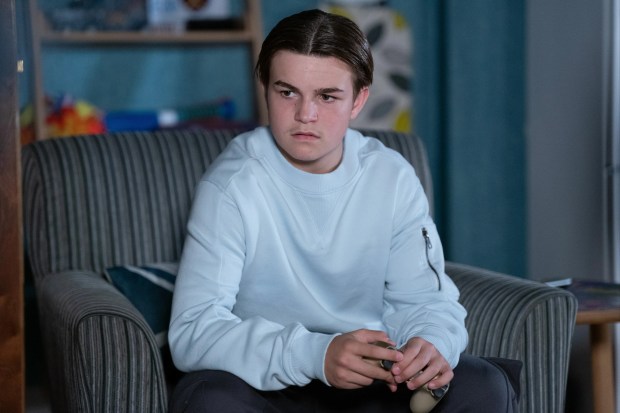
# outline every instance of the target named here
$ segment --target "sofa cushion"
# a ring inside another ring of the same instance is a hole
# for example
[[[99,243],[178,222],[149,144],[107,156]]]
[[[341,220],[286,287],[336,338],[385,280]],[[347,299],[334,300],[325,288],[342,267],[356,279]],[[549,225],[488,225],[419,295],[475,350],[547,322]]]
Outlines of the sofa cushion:
[[[167,335],[171,309],[173,290],[179,263],[158,263],[141,266],[117,266],[105,269],[104,274],[108,281],[112,283],[136,308],[144,317],[154,333],[159,346],[164,347],[167,343]]]

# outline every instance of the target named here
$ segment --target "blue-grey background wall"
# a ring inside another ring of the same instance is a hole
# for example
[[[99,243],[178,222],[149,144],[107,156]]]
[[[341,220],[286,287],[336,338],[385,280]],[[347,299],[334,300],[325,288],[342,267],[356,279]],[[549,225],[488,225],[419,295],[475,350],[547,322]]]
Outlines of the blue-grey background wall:
[[[442,236],[447,259],[476,265],[521,276],[527,276],[525,199],[524,76],[524,0],[389,0],[386,5],[400,12],[411,25],[414,39],[414,130],[427,144],[434,181],[435,217]],[[66,92],[89,101],[106,110],[125,109],[153,109],[197,104],[227,96],[234,99],[241,119],[248,119],[253,112],[252,92],[248,51],[244,47],[160,46],[48,46],[43,49],[44,86],[48,93]],[[317,0],[262,0],[263,25],[265,34],[282,18],[297,11],[318,6]],[[21,49],[27,54],[26,0],[22,0],[18,15],[23,20]],[[30,94],[29,77],[24,76],[21,91],[22,102],[26,103]],[[62,0],[41,0],[44,8],[67,3]]]

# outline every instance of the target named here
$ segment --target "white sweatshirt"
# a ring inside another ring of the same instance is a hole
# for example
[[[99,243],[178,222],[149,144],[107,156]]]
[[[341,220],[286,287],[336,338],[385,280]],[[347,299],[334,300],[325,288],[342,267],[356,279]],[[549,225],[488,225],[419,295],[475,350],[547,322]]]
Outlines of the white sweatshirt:
[[[348,130],[345,139],[343,160],[336,170],[327,174],[311,174],[295,168],[280,153],[268,128],[259,128],[235,138],[208,170],[197,187],[174,293],[169,341],[175,365],[182,371],[209,369],[229,371],[259,390],[276,390],[291,385],[302,386],[317,378],[328,384],[324,372],[324,358],[328,346],[335,335],[363,328],[383,330],[400,346],[415,335],[431,341],[454,368],[466,345],[465,310],[458,302],[459,291],[444,272],[443,252],[423,189],[411,165],[398,153],[385,147],[376,139],[364,137],[357,131]]]

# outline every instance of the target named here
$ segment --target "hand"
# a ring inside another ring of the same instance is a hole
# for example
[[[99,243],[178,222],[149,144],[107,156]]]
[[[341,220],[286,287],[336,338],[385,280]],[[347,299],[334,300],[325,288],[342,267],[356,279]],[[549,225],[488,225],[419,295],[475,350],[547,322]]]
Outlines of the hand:
[[[365,329],[361,329],[335,337],[328,347],[325,358],[325,374],[329,383],[336,388],[349,389],[361,388],[370,385],[375,380],[382,380],[387,382],[391,389],[395,389],[396,385],[393,374],[379,366],[378,360],[389,360],[395,363],[403,359],[403,355],[398,351],[377,346],[371,343],[382,341],[395,345],[387,336],[385,332]]]
[[[415,337],[410,340],[400,349],[404,356],[403,360],[397,363],[393,366],[391,371],[397,383],[406,382],[409,389],[413,390],[427,384],[430,389],[435,389],[443,386],[449,383],[454,376],[453,371],[446,359],[440,354],[433,344],[419,337]]]

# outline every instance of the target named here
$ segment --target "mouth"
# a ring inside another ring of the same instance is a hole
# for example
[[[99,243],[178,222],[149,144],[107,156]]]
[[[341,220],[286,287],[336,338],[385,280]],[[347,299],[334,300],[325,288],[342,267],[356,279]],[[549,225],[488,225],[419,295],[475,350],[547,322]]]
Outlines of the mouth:
[[[319,135],[315,133],[307,131],[298,131],[292,133],[292,136],[298,139],[307,140],[311,140],[318,139]]]

